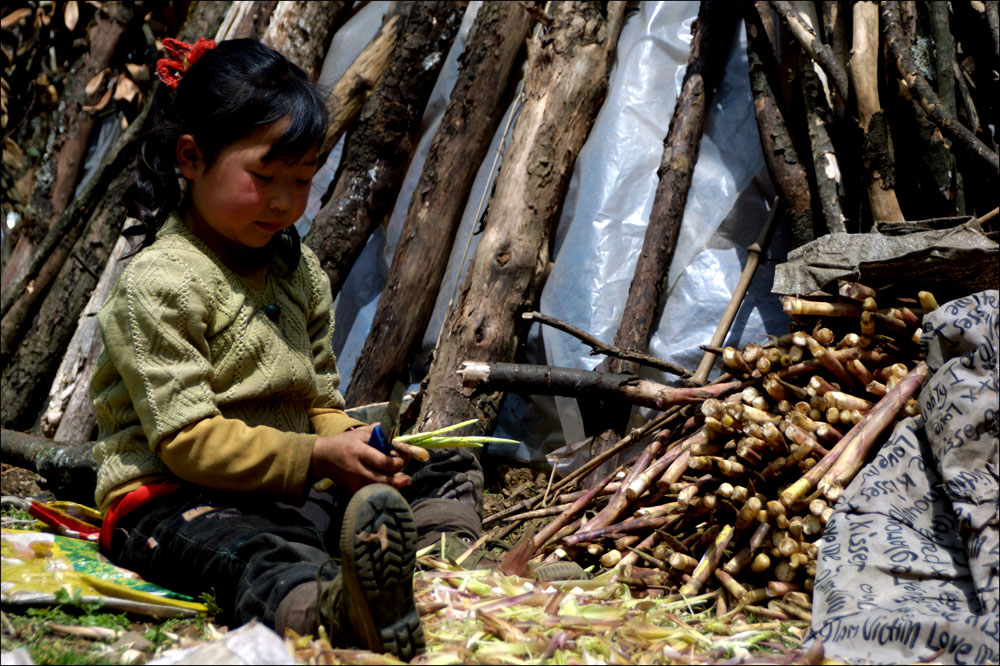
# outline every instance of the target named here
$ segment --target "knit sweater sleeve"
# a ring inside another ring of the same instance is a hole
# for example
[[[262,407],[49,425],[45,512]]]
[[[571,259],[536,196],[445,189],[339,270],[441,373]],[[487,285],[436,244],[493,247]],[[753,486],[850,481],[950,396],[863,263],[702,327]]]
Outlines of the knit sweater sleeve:
[[[190,264],[174,253],[139,253],[125,270],[112,304],[99,315],[107,353],[126,386],[150,448],[181,479],[224,490],[265,492],[288,499],[302,499],[315,435],[285,432],[266,426],[248,426],[241,421],[222,416],[211,384],[214,374],[207,334],[219,306],[212,298],[212,291]]]
[[[317,396],[309,413],[314,430],[321,435],[334,435],[364,423],[348,416],[344,411],[344,400],[338,388],[340,378],[332,345],[333,323],[333,301],[329,280],[312,250],[303,245],[302,258],[308,277],[310,288],[308,328],[317,386]]]

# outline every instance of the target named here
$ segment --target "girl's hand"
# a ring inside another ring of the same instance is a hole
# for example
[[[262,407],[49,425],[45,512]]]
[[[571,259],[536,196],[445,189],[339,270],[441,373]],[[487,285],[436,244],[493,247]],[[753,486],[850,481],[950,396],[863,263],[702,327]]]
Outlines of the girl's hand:
[[[318,437],[314,446],[309,475],[314,478],[328,477],[337,485],[352,493],[371,483],[385,483],[398,489],[408,485],[413,481],[410,477],[398,472],[405,465],[405,460],[397,455],[386,455],[368,444],[374,426],[368,425],[343,432],[338,435]]]

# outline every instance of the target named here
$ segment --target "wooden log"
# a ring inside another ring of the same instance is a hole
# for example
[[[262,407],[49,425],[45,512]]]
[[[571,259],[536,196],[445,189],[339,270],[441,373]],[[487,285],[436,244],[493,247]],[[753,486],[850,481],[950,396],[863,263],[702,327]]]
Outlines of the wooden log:
[[[332,292],[336,295],[376,226],[383,223],[391,212],[415,144],[415,137],[426,104],[462,19],[467,2],[433,2],[414,3],[411,8],[389,67],[364,105],[360,120],[346,140],[340,166],[329,197],[314,219],[305,241],[316,253],[331,282]]]
[[[149,107],[147,104],[92,177],[88,184],[61,216],[43,243],[73,259],[52,270],[55,275],[29,326],[24,326],[13,335],[8,335],[8,312],[3,319],[3,372],[0,384],[4,397],[0,410],[0,424],[24,431],[34,426],[47,393],[76,327],[78,317],[86,304],[116,242],[126,219],[120,199],[131,177],[141,135],[144,130]],[[190,41],[192,37],[183,31],[180,38]],[[207,6],[205,10],[214,16],[215,9]],[[52,262],[37,261],[50,269]]]
[[[848,44],[845,34],[844,9],[840,2],[836,1],[819,3],[824,42],[829,44],[835,60],[846,71]],[[845,115],[846,105],[846,99],[838,100],[833,100],[832,107],[838,119],[842,119]]]
[[[892,148],[888,125],[879,100],[878,89],[878,64],[879,20],[877,3],[867,0],[861,0],[853,5],[853,39],[849,70],[857,102],[862,141],[862,160],[871,211],[873,220],[904,221],[894,189],[894,168]]]
[[[885,101],[887,112],[893,119],[891,126],[897,172],[898,194],[902,206],[910,206],[904,215],[915,208],[923,218],[955,216],[956,212],[956,180],[955,155],[950,141],[928,116],[906,87],[890,75],[887,89],[896,93],[893,99]],[[909,50],[930,42],[930,36],[913,11],[913,17],[905,20],[904,38]],[[951,75],[954,49],[952,41],[948,40],[947,72]],[[954,108],[954,79],[952,73],[951,100]],[[934,49],[932,64],[937,64],[937,48]],[[939,6],[947,18],[947,4]],[[930,2],[930,12],[939,5]],[[950,33],[945,22],[944,32]]]
[[[479,10],[460,58],[460,72],[440,125],[433,140],[408,209],[395,254],[364,346],[356,363],[345,398],[349,405],[379,400],[388,394],[398,375],[407,368],[430,319],[464,209],[477,172],[474,166],[482,163],[511,97],[510,75],[517,64],[534,18],[518,3],[487,3]]]
[[[691,49],[682,84],[665,139],[658,175],[659,179],[643,243],[613,346],[641,351],[647,350],[656,312],[661,307],[668,282],[668,272],[674,255],[707,115],[716,87],[720,84],[736,28],[737,16],[725,2],[707,0],[701,4],[696,22],[692,27]],[[591,451],[592,456],[600,454],[621,438],[628,419],[629,405],[603,405],[601,411],[606,417],[599,420]],[[639,367],[633,362],[610,357],[601,367],[612,374],[635,374]],[[612,460],[593,473],[599,476],[616,463]]]
[[[0,446],[4,462],[30,470],[45,478],[45,487],[62,499],[71,499],[91,506],[94,502],[93,491],[96,484],[96,465],[92,453],[94,442],[82,444],[67,444],[32,435],[5,429],[0,430]]]
[[[463,359],[475,358],[487,361],[513,361],[519,338],[528,331],[519,316],[536,302],[548,268],[550,244],[574,163],[605,95],[613,56],[624,17],[625,2],[598,3],[581,1],[554,4],[548,29],[529,40],[521,109],[485,215],[485,229],[457,302],[445,322],[432,365],[418,422],[420,430],[430,430],[475,416],[486,433],[493,430],[501,395],[480,395],[471,403],[455,371]]]
[[[338,0],[319,3],[305,0],[287,0],[278,3],[263,34],[261,41],[284,55],[306,72],[310,79],[314,80],[318,77],[331,41],[335,32],[349,14],[349,3]]]
[[[85,88],[92,78],[108,68],[120,40],[135,17],[131,7],[121,2],[108,2],[95,14],[94,20],[87,30],[87,41],[90,47],[66,84],[53,125],[59,129],[54,135],[51,148],[47,150],[35,179],[35,186],[28,209],[33,220],[26,220],[26,224],[40,229],[43,234],[67,207],[78,182],[95,120],[94,113],[83,110],[83,105],[96,103],[106,91],[102,87],[88,95]],[[4,266],[0,282],[5,287],[38,245],[31,235],[20,235],[12,253],[16,260]]]
[[[101,197],[91,197],[89,220],[79,239],[68,252],[71,259],[64,263],[32,322],[15,348],[11,350],[9,362],[5,365],[0,383],[4,397],[0,410],[0,421],[4,426],[24,431],[34,426],[51,383],[73,334],[80,314],[99,278],[92,268],[104,266],[123,226],[126,217],[119,202],[131,176],[130,170],[123,167],[122,163],[129,164],[137,153],[138,143],[132,136],[114,158],[112,168],[106,170],[117,174],[111,182],[101,188]]]
[[[954,40],[950,29],[948,4],[927,3],[934,45],[934,60],[938,94],[951,117],[958,118],[955,69],[956,62]],[[949,211],[951,215],[965,215],[964,191],[961,174],[956,168],[955,155],[949,152],[948,163],[951,178],[950,184],[953,203],[953,208]],[[978,128],[978,122],[971,124],[971,131],[975,134]]]
[[[37,433],[67,443],[85,442],[93,437],[96,420],[89,398],[89,383],[103,344],[96,315],[117,282],[127,262],[121,259],[129,247],[124,237],[119,237],[106,264],[99,280],[78,320],[76,329],[59,366],[49,391],[48,401],[44,408]]]
[[[935,124],[967,154],[984,166],[991,168],[993,173],[1000,171],[1000,156],[951,116],[943,103],[913,62],[912,56],[906,47],[900,23],[899,8],[897,2],[882,2],[881,7],[889,54],[900,76],[900,83],[912,94]]]
[[[670,405],[694,403],[732,391],[741,386],[741,382],[732,382],[704,387],[677,388],[627,374],[616,374],[550,366],[496,362],[464,361],[458,371],[464,387],[481,389],[485,391],[496,390],[542,395],[554,395],[577,397],[592,394],[618,398],[632,404],[663,409]]]
[[[809,189],[807,171],[792,140],[777,100],[775,88],[776,83],[770,80],[770,72],[777,72],[777,63],[767,35],[764,19],[756,6],[750,3],[745,6],[745,25],[751,89],[754,99],[754,110],[765,161],[769,174],[785,204],[793,245],[798,246],[815,239],[812,209],[812,199]]]
[[[822,67],[828,78],[832,82],[837,93],[842,100],[846,101],[848,97],[848,80],[847,73],[843,66],[835,57],[832,49],[821,41],[817,36],[817,32],[806,16],[801,14],[786,0],[770,0],[770,5],[783,19],[793,35],[808,55]]]
[[[43,160],[41,168],[35,179],[36,186],[28,210],[32,212],[35,226],[44,232],[50,230],[69,205],[80,175],[92,131],[95,125],[94,115],[81,107],[89,101],[100,99],[103,89],[87,94],[85,88],[92,78],[109,67],[119,41],[129,25],[136,19],[131,9],[122,2],[106,4],[106,11],[98,11],[88,33],[90,49],[64,91],[64,111],[54,123],[58,128],[52,150]],[[17,260],[5,266],[0,280],[5,285],[3,299],[3,321],[0,327],[0,359],[6,359],[39,301],[44,295],[66,258],[65,245],[57,246],[50,255],[44,251],[51,247],[43,241],[39,245],[29,234],[22,234],[11,253]],[[31,277],[25,280],[25,273],[33,269]],[[25,289],[30,278],[32,289]],[[38,267],[40,259],[45,262]]]
[[[812,63],[803,57],[799,62],[798,76],[802,94],[811,149],[812,173],[815,180],[817,197],[816,206],[821,222],[822,233],[847,233],[846,220],[841,203],[844,192],[844,188],[840,164],[830,133],[833,122],[833,112],[827,104],[821,83]]]
[[[386,14],[378,32],[352,63],[334,86],[326,101],[330,122],[321,152],[320,163],[325,162],[327,157],[348,127],[356,120],[371,92],[387,70],[398,40],[404,17],[398,13]]]
[[[279,4],[294,4],[292,3],[280,3],[273,0],[236,0],[230,4],[223,20],[215,34],[215,41],[221,41],[225,39],[250,38],[258,38],[268,25],[274,12]]]

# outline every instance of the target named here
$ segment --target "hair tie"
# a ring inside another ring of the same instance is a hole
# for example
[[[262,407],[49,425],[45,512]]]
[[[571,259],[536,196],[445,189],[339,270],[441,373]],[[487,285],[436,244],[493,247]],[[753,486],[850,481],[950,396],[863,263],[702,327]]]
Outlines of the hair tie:
[[[215,48],[216,44],[214,40],[201,38],[192,45],[173,38],[164,38],[163,45],[169,57],[157,60],[156,70],[158,78],[167,86],[173,90],[176,89],[184,73],[207,51]]]

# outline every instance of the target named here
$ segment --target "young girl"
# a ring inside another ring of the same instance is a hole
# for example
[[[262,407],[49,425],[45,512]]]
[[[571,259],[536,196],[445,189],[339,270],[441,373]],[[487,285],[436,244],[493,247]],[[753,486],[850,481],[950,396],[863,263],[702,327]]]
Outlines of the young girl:
[[[167,44],[177,60],[160,62],[157,70],[164,82],[152,104],[152,131],[145,137],[138,172],[124,198],[127,209],[145,228],[144,248],[133,257],[99,316],[105,348],[92,380],[92,397],[99,424],[97,504],[105,515],[100,547],[110,559],[164,586],[194,595],[212,591],[228,620],[240,624],[255,618],[277,629],[316,634],[318,622],[327,627],[332,643],[392,653],[407,661],[423,648],[423,634],[412,591],[416,530],[410,507],[397,490],[411,482],[398,455],[386,456],[367,444],[372,428],[346,416],[331,341],[331,292],[315,254],[301,245],[292,224],[303,214],[327,121],[324,103],[302,71],[275,51],[253,40],[201,41],[193,47],[171,40]],[[330,477],[343,495],[353,494],[345,510],[332,506],[325,535],[288,505],[302,505],[314,480]]]

